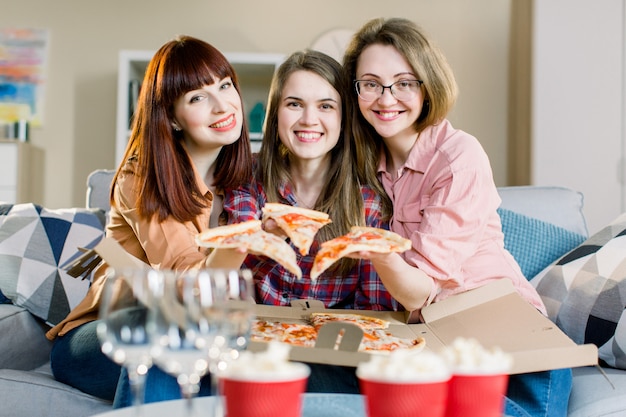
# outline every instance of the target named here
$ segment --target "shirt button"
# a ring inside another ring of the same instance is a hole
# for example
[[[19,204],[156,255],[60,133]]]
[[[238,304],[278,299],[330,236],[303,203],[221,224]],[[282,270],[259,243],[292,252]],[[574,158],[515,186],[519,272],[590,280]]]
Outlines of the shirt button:
[[[285,299],[289,298],[289,293],[285,292],[283,294],[282,292],[282,297]]]

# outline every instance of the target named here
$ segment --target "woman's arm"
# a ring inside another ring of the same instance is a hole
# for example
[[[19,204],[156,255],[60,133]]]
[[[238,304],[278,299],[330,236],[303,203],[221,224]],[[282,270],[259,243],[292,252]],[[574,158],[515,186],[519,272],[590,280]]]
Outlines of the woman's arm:
[[[375,269],[388,292],[408,311],[413,311],[421,309],[432,298],[431,294],[433,290],[433,279],[419,269],[410,265],[397,253],[384,254],[371,252],[359,252],[359,257],[366,259],[370,259]]]

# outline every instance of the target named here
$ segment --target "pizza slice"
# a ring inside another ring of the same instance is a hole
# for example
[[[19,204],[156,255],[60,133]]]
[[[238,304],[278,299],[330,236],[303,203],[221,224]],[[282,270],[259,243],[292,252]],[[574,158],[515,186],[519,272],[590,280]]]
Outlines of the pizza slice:
[[[212,228],[196,236],[196,240],[197,244],[204,247],[217,248],[238,248],[243,247],[249,251],[269,257],[284,267],[298,278],[302,278],[302,272],[297,263],[296,255],[289,244],[279,237],[273,234],[267,232],[262,229],[262,222],[259,220],[251,220],[249,221]]]
[[[382,253],[403,252],[411,248],[411,241],[402,237],[396,233],[383,229],[370,227],[354,226],[348,234],[336,238],[322,243],[320,249],[316,255],[310,274],[311,279],[315,279],[324,271],[341,258],[351,253],[366,251]]]
[[[328,214],[319,211],[277,203],[266,203],[262,209],[263,215],[263,220],[270,219],[275,220],[277,224],[285,233],[303,256],[307,254],[314,240],[314,237],[321,227],[331,222]]]
[[[315,328],[318,330],[323,325],[329,322],[344,322],[356,325],[357,326],[364,330],[369,329],[385,329],[389,327],[389,321],[379,318],[365,315],[349,313],[313,312],[310,316],[310,320]]]
[[[359,351],[374,353],[387,353],[399,349],[410,349],[416,353],[424,349],[426,342],[422,336],[414,339],[406,338],[401,338],[393,335],[389,332],[383,329],[364,329],[363,339],[359,347]]]

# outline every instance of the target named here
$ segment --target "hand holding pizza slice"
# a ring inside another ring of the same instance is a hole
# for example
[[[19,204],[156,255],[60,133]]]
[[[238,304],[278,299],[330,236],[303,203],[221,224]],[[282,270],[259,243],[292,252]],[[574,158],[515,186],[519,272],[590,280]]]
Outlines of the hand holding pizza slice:
[[[321,227],[331,222],[328,214],[319,211],[277,203],[266,203],[262,209],[263,215],[263,221],[270,219],[275,220],[277,224],[285,233],[303,256],[307,254],[314,240],[314,237]]]
[[[336,238],[322,243],[319,251],[316,255],[310,276],[312,280],[316,279],[320,274],[341,258],[349,254],[364,251],[382,253],[403,252],[411,248],[411,241],[402,237],[396,233],[383,229],[370,227],[354,226],[348,234]]]
[[[277,236],[267,232],[262,229],[260,220],[252,220],[244,222],[212,228],[196,236],[196,241],[198,245],[211,248],[244,248],[249,251],[269,257],[284,267],[298,278],[301,278],[302,272],[297,263],[296,256],[290,245]]]

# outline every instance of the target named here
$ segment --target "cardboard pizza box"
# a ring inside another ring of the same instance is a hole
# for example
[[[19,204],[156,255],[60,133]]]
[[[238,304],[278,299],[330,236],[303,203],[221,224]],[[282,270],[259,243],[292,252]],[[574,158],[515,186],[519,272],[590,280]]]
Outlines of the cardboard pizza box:
[[[577,345],[552,322],[519,296],[509,280],[501,280],[430,305],[420,311],[423,322],[415,323],[416,317],[406,312],[325,309],[322,303],[316,300],[299,300],[290,306],[255,305],[255,316],[260,319],[306,323],[312,311],[325,311],[339,313],[355,313],[382,318],[390,322],[389,331],[395,336],[407,338],[423,337],[426,341],[426,348],[435,352],[452,343],[456,337],[475,338],[486,348],[499,347],[513,356],[512,374],[580,366],[597,365],[598,361],[597,347],[593,344]],[[348,366],[356,366],[361,362],[369,360],[371,354],[357,351],[363,331],[352,329],[341,337],[341,343],[336,343],[340,330],[352,325],[339,325],[319,336],[315,348],[293,346],[290,352],[290,359],[295,361]],[[114,267],[146,265],[127,253],[116,241],[105,237],[94,249],[108,264]],[[251,341],[248,348],[254,351],[265,350],[268,343]]]
[[[387,312],[355,310],[325,310],[316,300],[303,300],[290,307],[255,305],[257,317],[263,319],[296,322],[305,322],[312,311],[321,311],[364,314],[386,319],[390,322],[389,331],[395,336],[408,338],[425,337],[426,348],[436,352],[453,342],[456,337],[474,338],[487,348],[498,347],[513,356],[513,367],[511,374],[532,372],[563,368],[593,365],[598,363],[597,347],[593,344],[577,345],[552,322],[519,296],[509,280],[501,280],[430,305],[422,310],[423,323],[409,323],[415,318],[406,312]],[[319,348],[320,344],[333,346],[337,333],[318,338],[316,348],[293,346],[289,358],[295,361],[350,366],[357,366],[360,362],[369,360],[371,354],[357,351],[358,345],[349,339],[356,337],[360,339],[359,335],[344,335],[341,339],[342,343],[331,348]],[[250,342],[249,350],[263,350],[267,344],[262,342]],[[334,338],[329,342],[328,337]]]

